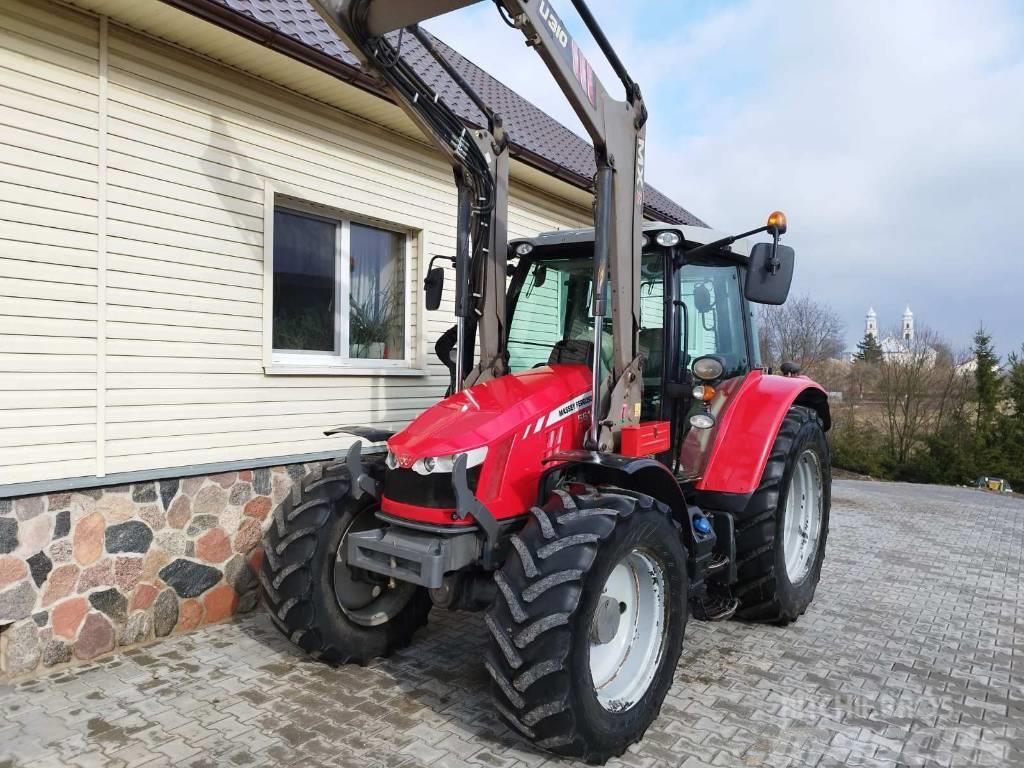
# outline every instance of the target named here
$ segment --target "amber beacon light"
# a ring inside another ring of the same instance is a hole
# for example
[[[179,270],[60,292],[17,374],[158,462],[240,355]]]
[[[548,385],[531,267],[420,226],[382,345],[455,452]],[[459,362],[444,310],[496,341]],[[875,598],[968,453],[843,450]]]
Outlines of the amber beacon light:
[[[781,235],[786,233],[788,225],[786,215],[780,211],[775,211],[768,216],[767,230],[770,234],[777,235]]]

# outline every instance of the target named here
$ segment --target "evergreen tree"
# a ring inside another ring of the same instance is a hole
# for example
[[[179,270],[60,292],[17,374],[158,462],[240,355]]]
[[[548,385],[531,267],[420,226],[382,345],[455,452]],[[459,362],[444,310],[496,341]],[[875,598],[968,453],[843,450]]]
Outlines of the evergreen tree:
[[[999,453],[1003,461],[1003,473],[1017,492],[1024,492],[1024,344],[1019,355],[1013,352],[1007,357],[1006,396],[1012,412],[1001,418],[998,435],[999,441]]]
[[[975,333],[972,351],[976,361],[975,378],[975,391],[977,403],[977,424],[978,436],[984,441],[990,434],[996,417],[1000,396],[1001,383],[998,357],[995,353],[990,334],[981,326]]]
[[[866,332],[863,340],[856,345],[858,350],[854,356],[855,360],[872,364],[880,363],[883,357],[881,347],[874,335]]]
[[[1012,407],[1014,418],[1019,422],[1024,423],[1024,343],[1022,345],[1020,354],[1012,353],[1008,356],[1006,384],[1007,390],[1006,395]]]

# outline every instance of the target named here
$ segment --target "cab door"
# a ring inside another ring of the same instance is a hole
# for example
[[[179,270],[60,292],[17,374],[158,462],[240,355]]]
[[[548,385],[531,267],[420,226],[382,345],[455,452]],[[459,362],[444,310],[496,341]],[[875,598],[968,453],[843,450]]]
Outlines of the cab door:
[[[708,355],[716,355],[724,364],[724,374],[714,387],[714,396],[707,404],[690,396],[684,400],[682,418],[677,420],[677,445],[681,445],[678,456],[678,476],[684,480],[697,480],[703,473],[715,438],[720,415],[747,374],[759,365],[753,331],[753,318],[750,307],[743,294],[743,271],[736,265],[723,262],[684,264],[677,272],[679,302],[686,307],[680,313],[680,362],[687,372],[695,359]],[[692,416],[706,411],[715,417],[715,426],[708,428],[694,428],[689,421]]]

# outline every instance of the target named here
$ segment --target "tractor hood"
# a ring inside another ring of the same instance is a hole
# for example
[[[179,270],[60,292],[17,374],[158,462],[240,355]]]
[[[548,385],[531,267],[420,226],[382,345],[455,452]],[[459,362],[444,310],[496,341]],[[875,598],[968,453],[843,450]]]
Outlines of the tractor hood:
[[[591,370],[585,365],[559,364],[508,375],[473,386],[440,402],[423,412],[403,430],[388,440],[388,445],[401,467],[408,468],[419,458],[446,456],[493,444],[509,435],[539,423],[538,429],[579,409],[578,400],[590,390]]]

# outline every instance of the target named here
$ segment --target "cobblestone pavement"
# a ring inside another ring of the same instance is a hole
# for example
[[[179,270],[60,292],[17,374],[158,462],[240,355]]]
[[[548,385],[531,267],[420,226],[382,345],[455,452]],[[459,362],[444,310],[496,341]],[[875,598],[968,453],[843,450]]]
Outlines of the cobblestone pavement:
[[[645,739],[612,765],[829,766],[1024,766],[1024,502],[972,490],[840,481],[836,483],[829,549],[818,595],[806,616],[790,628],[691,622],[674,687]],[[526,767],[560,763],[526,746],[496,719],[489,702],[488,679],[480,661],[486,633],[479,615],[438,614],[410,649],[370,666],[333,669],[308,661],[281,640],[263,615],[205,629],[97,663],[0,689],[0,766],[174,766],[178,768],[281,765]]]

